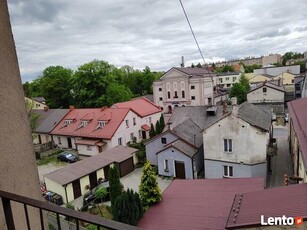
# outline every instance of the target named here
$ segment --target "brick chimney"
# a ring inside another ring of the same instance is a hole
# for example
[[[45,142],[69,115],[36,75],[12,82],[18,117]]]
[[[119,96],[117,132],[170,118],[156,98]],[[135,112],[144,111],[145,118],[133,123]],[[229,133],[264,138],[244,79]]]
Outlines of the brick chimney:
[[[69,108],[70,111],[74,110],[76,108],[72,105],[70,105]]]

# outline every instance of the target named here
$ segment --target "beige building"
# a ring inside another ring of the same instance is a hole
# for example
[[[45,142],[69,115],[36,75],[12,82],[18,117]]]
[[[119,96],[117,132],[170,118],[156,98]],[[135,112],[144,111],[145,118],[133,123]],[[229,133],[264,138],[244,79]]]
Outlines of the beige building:
[[[48,106],[44,103],[43,103],[31,98],[25,97],[26,104],[29,110],[30,109],[38,109],[43,110],[48,109]]]
[[[280,86],[267,82],[251,90],[247,93],[247,100],[248,102],[253,104],[260,103],[284,103],[285,97],[285,92],[282,86]]]
[[[239,72],[230,72],[228,73],[221,73],[217,74],[217,85],[221,86],[222,88],[227,89],[232,87],[234,83],[238,83],[241,77],[241,73]]]
[[[250,85],[253,85],[265,82],[271,81],[273,78],[273,76],[265,74],[260,74],[255,76],[254,76],[249,79],[249,80]]]
[[[294,85],[294,79],[295,75],[291,73],[287,72],[283,72],[285,73],[282,73],[273,78],[274,82],[275,81],[281,80],[281,84],[284,85]]]
[[[206,69],[202,68],[180,68],[174,67],[165,73],[159,80],[154,82],[153,85],[154,103],[160,106],[165,111],[169,111],[171,112],[174,107],[181,106],[189,106],[210,105],[215,104],[214,99],[214,87],[216,84],[216,74],[211,72]]]

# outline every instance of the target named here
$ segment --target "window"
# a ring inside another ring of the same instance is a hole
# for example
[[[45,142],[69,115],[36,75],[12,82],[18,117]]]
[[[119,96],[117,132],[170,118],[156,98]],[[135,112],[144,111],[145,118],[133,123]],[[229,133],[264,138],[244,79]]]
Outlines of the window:
[[[142,130],[139,130],[138,132],[139,138],[142,138]]]
[[[86,146],[87,148],[87,150],[92,151],[92,146],[88,145]]]
[[[151,125],[152,121],[152,118],[150,116],[149,118],[149,122]]]
[[[267,92],[267,88],[265,87],[263,87],[263,93],[266,93]]]
[[[65,120],[64,122],[64,126],[68,126],[72,121],[73,120]]]
[[[82,127],[84,127],[90,122],[88,121],[82,121],[81,124]]]
[[[191,89],[195,89],[195,86],[193,85],[191,85]]]
[[[159,101],[162,101],[164,99],[161,97],[159,97]]]
[[[219,78],[220,83],[223,83],[223,79],[221,78]]]
[[[135,127],[136,123],[136,118],[133,118],[133,124]]]
[[[174,91],[174,98],[178,98],[178,96],[177,91]]]
[[[61,137],[58,137],[58,143],[61,144],[62,144],[61,141]]]
[[[133,141],[134,139],[134,133],[131,133],[130,136],[130,140]]]
[[[167,139],[164,137],[161,138],[161,143],[163,144],[167,144]]]
[[[170,92],[168,92],[168,99],[170,99]]]
[[[195,96],[191,96],[191,100],[195,100]]]
[[[164,170],[165,172],[169,172],[168,162],[167,158],[165,161],[164,159]]]
[[[291,82],[294,83],[294,79],[292,79]]]
[[[233,150],[232,145],[232,139],[224,139],[224,151],[227,152],[232,152],[232,148]]]
[[[162,91],[162,88],[159,88],[159,91]]]
[[[129,120],[125,120],[126,126],[128,129],[129,127]]]
[[[227,87],[231,87],[231,84],[227,84]]]
[[[106,121],[98,121],[98,128],[101,128],[105,126],[106,125]]]
[[[182,91],[182,98],[185,98],[185,91]]]
[[[229,79],[229,77],[226,77],[225,80],[228,81]]]
[[[118,145],[122,145],[122,138],[118,138]]]
[[[233,82],[237,81],[236,80],[236,77],[233,77]]]
[[[226,177],[233,177],[233,167],[231,166],[223,166],[223,176]]]

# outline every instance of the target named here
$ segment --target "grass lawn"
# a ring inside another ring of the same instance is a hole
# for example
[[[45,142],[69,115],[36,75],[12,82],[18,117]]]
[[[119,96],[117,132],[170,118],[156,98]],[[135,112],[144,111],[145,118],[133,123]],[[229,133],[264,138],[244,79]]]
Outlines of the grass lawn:
[[[61,161],[59,161],[57,160],[57,156],[61,151],[62,153],[62,150],[58,150],[52,154],[41,158],[42,159],[37,160],[37,164],[38,166],[42,165],[46,165],[47,164],[52,163],[56,165],[63,166],[61,165],[66,165],[66,163]]]
[[[89,210],[89,213],[92,214],[101,216],[101,214],[102,212],[102,217],[106,219],[112,220],[113,218],[113,217],[106,205],[100,204],[98,209],[98,205],[93,208],[94,209]],[[99,209],[100,207],[101,212],[101,213],[100,213]]]

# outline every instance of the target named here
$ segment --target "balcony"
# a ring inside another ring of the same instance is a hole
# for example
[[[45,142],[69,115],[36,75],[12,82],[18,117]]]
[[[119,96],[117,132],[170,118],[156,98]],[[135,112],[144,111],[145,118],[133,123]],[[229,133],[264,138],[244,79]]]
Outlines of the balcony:
[[[62,220],[63,216],[68,217],[73,220],[75,220],[75,227],[72,229],[87,229],[81,226],[83,222],[95,225],[99,229],[130,230],[135,230],[139,228],[118,222],[104,219],[100,217],[77,211],[65,208],[49,203],[14,194],[0,190],[0,198],[2,202],[3,209],[6,222],[8,230],[15,230],[14,217],[13,213],[12,202],[15,208],[15,202],[23,206],[26,224],[23,229],[31,230],[30,225],[30,219],[28,213],[28,207],[34,208],[39,210],[39,214],[40,224],[42,230],[46,229],[44,222],[44,213],[53,213],[56,219],[57,229],[68,229],[63,226]]]

